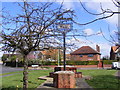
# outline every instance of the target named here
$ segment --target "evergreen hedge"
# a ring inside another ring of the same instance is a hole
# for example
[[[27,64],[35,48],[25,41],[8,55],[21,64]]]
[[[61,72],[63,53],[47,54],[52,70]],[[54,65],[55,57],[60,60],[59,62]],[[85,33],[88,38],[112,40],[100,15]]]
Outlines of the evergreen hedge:
[[[40,66],[41,65],[58,65],[58,62],[56,61],[53,62],[49,61],[35,60],[29,60],[28,62],[28,66],[35,65],[36,64]],[[70,60],[65,62],[67,63],[65,64],[70,65],[96,65],[100,62],[98,61],[76,61]],[[8,66],[16,67],[16,62],[14,61],[7,61],[5,62],[7,67]],[[103,60],[103,64],[112,64],[112,62],[117,62],[117,60]],[[18,62],[18,67],[23,67],[23,61],[19,61],[21,62]],[[61,60],[60,65],[63,65],[63,61],[62,62]]]

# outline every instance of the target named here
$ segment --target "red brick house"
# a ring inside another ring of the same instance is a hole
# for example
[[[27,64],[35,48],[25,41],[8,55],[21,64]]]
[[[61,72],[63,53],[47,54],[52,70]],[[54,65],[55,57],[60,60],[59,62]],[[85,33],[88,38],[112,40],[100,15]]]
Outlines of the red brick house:
[[[110,60],[117,60],[120,55],[120,46],[113,46],[111,47],[110,56]]]
[[[71,58],[71,60],[79,60],[83,61],[94,60],[100,60],[100,54],[101,56],[100,51],[100,49],[98,45],[96,45],[96,50],[95,50],[89,46],[83,46],[75,51],[71,53],[70,52]]]

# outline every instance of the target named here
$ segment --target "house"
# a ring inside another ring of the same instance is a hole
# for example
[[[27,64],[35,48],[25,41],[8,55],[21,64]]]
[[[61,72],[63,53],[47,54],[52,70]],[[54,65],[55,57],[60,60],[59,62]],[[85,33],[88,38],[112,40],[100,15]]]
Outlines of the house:
[[[66,54],[66,60],[70,60],[71,55],[70,54]]]
[[[27,56],[28,59],[40,59],[39,55],[40,53],[40,51],[34,51],[30,52]]]
[[[62,54],[62,50],[60,49],[51,49],[42,51],[41,52],[43,56],[43,58],[47,60],[48,59],[58,60],[58,54],[60,59],[61,59]]]
[[[111,47],[110,56],[110,60],[117,60],[120,56],[120,46],[115,45],[117,46],[113,46]]]
[[[70,52],[71,58],[71,60],[78,60],[82,61],[95,60],[100,60],[100,54],[101,56],[100,52],[100,48],[97,44],[96,46],[96,50],[95,50],[89,46],[83,46],[75,51],[71,53]]]

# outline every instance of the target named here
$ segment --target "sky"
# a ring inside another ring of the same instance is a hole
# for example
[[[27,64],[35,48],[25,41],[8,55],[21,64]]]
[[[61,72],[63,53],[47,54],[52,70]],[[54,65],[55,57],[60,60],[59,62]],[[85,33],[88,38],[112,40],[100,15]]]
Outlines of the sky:
[[[97,21],[87,25],[77,26],[79,25],[75,25],[74,24],[73,29],[77,29],[76,33],[81,33],[85,35],[92,35],[94,36],[86,37],[77,37],[76,36],[77,40],[71,37],[69,40],[66,40],[66,43],[74,43],[77,47],[78,48],[73,48],[73,51],[82,46],[89,46],[93,48],[94,50],[96,47],[96,45],[98,45],[100,46],[100,50],[102,55],[102,57],[108,55],[108,57],[110,52],[111,46],[115,45],[106,40],[113,40],[110,37],[110,35],[117,40],[117,38],[115,38],[115,32],[117,32],[118,18],[118,16],[116,15],[113,16],[107,19]],[[63,5],[65,9],[70,9],[74,10],[77,17],[74,19],[78,22],[82,24],[88,22],[97,18],[100,17],[100,16],[88,14],[82,7],[80,4],[79,0],[64,0],[64,3]],[[101,11],[101,5],[104,10],[105,10],[109,9],[114,11],[118,11],[118,8],[113,4],[111,0],[81,0],[83,4],[87,10],[93,13],[100,13]],[[0,2],[2,3],[0,4],[3,9],[4,6],[6,10],[10,11],[10,14],[14,14],[15,16],[19,11],[20,13],[19,7],[14,3],[12,2],[20,1],[22,0],[5,0]],[[63,0],[56,0],[56,5],[61,3]],[[33,1],[35,2],[39,1],[39,2],[43,0],[29,0],[27,0],[32,2]],[[0,53],[0,57],[1,57],[3,53],[1,50]],[[48,1],[54,1],[52,0],[45,0]],[[107,14],[103,15],[106,16]],[[105,38],[103,36],[104,34]],[[109,31],[108,29],[109,26]],[[102,33],[101,31],[102,29]],[[0,47],[1,49],[1,45]],[[93,35],[94,34],[96,35]]]

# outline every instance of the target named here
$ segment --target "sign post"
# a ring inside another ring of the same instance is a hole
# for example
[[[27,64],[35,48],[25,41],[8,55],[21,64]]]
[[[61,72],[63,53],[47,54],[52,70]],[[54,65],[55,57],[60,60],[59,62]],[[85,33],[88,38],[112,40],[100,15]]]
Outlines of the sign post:
[[[66,33],[70,31],[71,31],[72,25],[71,21],[69,21],[72,19],[70,18],[69,17],[70,20],[67,19],[62,19],[62,21],[59,21],[61,22],[57,24],[57,29],[60,30],[60,31],[63,35],[63,53],[64,67],[64,72],[66,69]]]

